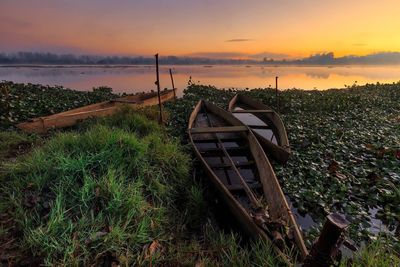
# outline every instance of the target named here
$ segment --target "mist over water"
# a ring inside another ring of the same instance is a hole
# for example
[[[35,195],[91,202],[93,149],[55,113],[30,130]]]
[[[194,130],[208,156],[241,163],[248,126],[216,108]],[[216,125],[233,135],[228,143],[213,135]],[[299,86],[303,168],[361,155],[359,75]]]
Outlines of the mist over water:
[[[178,89],[178,95],[182,95],[183,89],[187,87],[189,79],[193,82],[208,85],[213,85],[219,88],[258,88],[275,87],[275,77],[279,76],[279,90],[295,88],[310,90],[316,89],[323,90],[334,88],[343,88],[354,84],[377,83],[390,83],[400,81],[400,66],[282,66],[236,65],[232,66],[220,65],[207,66],[193,65],[188,66],[174,65],[174,66],[160,66],[160,82],[161,88],[172,88],[169,72],[169,68],[173,70],[175,85]],[[154,83],[156,78],[154,66],[56,66],[12,67],[2,66],[0,70],[0,80],[5,80],[22,83],[29,83],[49,85],[58,85],[77,90],[90,90],[94,87],[105,86],[113,87],[114,92],[125,92],[129,93],[155,90],[156,86]]]

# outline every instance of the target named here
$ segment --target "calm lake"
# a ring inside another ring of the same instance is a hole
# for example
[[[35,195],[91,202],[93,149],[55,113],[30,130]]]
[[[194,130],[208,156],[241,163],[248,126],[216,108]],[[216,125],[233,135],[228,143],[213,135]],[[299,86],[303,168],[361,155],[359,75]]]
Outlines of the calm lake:
[[[219,88],[264,88],[270,86],[275,87],[275,77],[279,76],[279,89],[298,88],[309,90],[316,89],[323,90],[333,88],[342,88],[346,85],[373,83],[390,83],[400,81],[400,66],[265,66],[253,65],[249,66],[239,65],[230,66],[224,65],[202,66],[187,66],[160,66],[160,82],[161,88],[171,88],[171,82],[169,74],[169,67],[173,71],[176,89],[178,87],[178,95],[181,95],[190,78],[195,83],[214,85]],[[0,80],[28,83],[35,83],[47,85],[61,85],[65,87],[80,90],[90,90],[94,87],[103,86],[113,87],[114,92],[137,92],[155,89],[155,66],[40,66],[18,67],[0,66]]]

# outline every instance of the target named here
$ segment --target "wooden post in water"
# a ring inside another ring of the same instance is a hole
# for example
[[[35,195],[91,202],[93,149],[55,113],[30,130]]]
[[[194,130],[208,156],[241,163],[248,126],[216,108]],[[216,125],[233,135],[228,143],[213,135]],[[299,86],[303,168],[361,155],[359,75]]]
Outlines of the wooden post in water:
[[[174,102],[176,99],[176,89],[174,85],[174,81],[172,71],[170,67],[169,71],[171,79],[172,87],[174,95]]]
[[[277,111],[279,114],[279,102],[278,87],[278,76],[276,76],[275,79],[276,85],[276,89],[275,87],[276,91],[276,105]]]
[[[157,79],[155,83],[157,85],[157,89],[159,105],[160,119],[160,123],[163,123],[162,105],[161,101],[160,90],[159,73],[159,69],[158,52],[155,56],[156,62],[156,77]]]
[[[327,216],[327,220],[324,225],[319,237],[312,247],[310,253],[307,257],[304,262],[303,267],[318,267],[331,266],[337,258],[339,252],[339,248],[344,240],[344,233],[346,229],[349,225],[349,222],[342,216],[338,214],[331,214]]]

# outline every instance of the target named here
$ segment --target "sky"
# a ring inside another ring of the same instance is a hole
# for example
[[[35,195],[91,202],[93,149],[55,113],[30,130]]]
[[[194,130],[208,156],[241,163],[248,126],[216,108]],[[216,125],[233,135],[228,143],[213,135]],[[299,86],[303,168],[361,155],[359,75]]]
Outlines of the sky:
[[[304,57],[314,53],[334,52],[335,56],[354,55],[363,55],[381,52],[400,51],[400,20],[399,15],[400,1],[395,0],[253,0],[73,0],[0,0],[0,52],[28,51],[62,53],[110,55],[152,55],[158,52],[162,55],[197,56],[224,58],[253,58],[266,57],[275,59]]]

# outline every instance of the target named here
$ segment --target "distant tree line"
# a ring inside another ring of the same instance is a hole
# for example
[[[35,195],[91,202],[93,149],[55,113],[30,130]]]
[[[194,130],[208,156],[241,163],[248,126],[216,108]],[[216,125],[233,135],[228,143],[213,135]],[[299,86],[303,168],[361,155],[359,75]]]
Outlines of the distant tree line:
[[[265,65],[336,65],[367,64],[400,64],[400,52],[384,52],[372,54],[364,56],[351,56],[335,57],[333,52],[316,54],[300,59],[283,59],[277,60],[265,58],[259,60],[251,59],[226,59],[195,57],[186,57],[170,56],[160,57],[160,64],[181,65],[214,65],[218,64],[231,65],[252,65],[256,64]],[[134,57],[124,56],[105,56],[85,55],[63,54],[32,52],[18,52],[14,53],[0,53],[0,64],[6,65],[15,64],[62,65],[147,65],[154,64],[154,58],[139,56]]]

